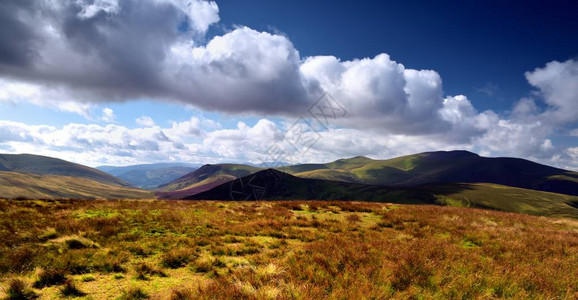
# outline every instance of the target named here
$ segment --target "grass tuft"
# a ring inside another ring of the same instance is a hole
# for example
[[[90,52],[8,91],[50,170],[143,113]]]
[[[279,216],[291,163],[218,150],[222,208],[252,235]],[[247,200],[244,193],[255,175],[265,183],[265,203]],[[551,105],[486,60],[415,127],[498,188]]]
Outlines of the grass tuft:
[[[167,277],[167,274],[161,270],[155,267],[154,267],[150,264],[145,262],[141,262],[135,266],[135,270],[137,274],[135,279],[142,280],[149,280],[148,276],[152,276]]]
[[[161,265],[166,268],[175,269],[185,267],[189,261],[195,257],[194,251],[190,249],[175,249],[169,251],[162,255],[161,260]]]
[[[140,288],[136,287],[133,287],[128,290],[124,292],[123,293],[118,299],[119,300],[134,300],[149,299],[150,297],[149,295]]]
[[[64,284],[59,290],[61,295],[65,297],[81,297],[86,295],[87,294],[80,290],[72,280],[67,280]]]
[[[59,285],[65,283],[67,279],[66,274],[64,270],[54,269],[44,270],[42,269],[37,272],[38,279],[34,282],[34,288],[42,288],[50,286]]]
[[[6,297],[5,299],[10,300],[22,300],[35,299],[39,297],[30,287],[26,282],[20,279],[11,279],[8,285],[4,290]]]
[[[169,298],[171,300],[187,300],[198,299],[199,295],[191,288],[181,287],[176,287],[178,288],[173,288],[170,293]]]

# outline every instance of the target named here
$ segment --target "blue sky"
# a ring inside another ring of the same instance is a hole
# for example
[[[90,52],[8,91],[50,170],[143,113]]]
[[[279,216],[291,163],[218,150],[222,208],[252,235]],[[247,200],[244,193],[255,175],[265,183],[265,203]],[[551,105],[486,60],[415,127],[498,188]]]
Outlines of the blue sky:
[[[395,60],[410,68],[435,70],[443,76],[445,93],[471,95],[479,109],[510,109],[513,101],[527,95],[530,87],[522,74],[553,60],[565,61],[578,55],[578,3],[572,1],[362,1],[354,5],[349,1],[292,1],[288,2],[270,1],[226,1],[220,1],[222,23],[229,25],[240,24],[261,30],[277,30],[288,35],[302,56],[334,55],[344,60],[373,56],[386,51]],[[489,87],[495,91],[491,97],[481,91]]]
[[[569,169],[578,169],[578,4],[574,1],[371,1],[244,1],[164,0],[152,1],[116,0],[64,1],[45,5],[8,0],[0,4],[0,24],[18,34],[0,32],[4,44],[0,48],[0,151],[14,153],[29,152],[55,156],[94,166],[104,164],[120,165],[172,161],[200,163],[233,161],[258,163],[275,159],[266,150],[276,145],[285,150],[284,160],[292,162],[317,162],[357,155],[385,158],[423,151],[465,149],[492,156],[517,156]],[[287,133],[300,117],[311,118],[307,111],[324,92],[330,93],[348,113],[315,134],[319,138],[314,145],[299,149],[292,148]],[[39,19],[37,13],[45,10],[53,12]]]

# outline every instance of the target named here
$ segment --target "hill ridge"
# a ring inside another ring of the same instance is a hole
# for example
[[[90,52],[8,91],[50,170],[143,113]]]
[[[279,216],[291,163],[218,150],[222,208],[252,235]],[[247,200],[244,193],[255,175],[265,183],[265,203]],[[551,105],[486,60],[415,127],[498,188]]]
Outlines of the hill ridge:
[[[0,154],[0,165],[4,166],[3,171],[12,172],[33,174],[46,175],[54,175],[69,176],[85,178],[108,184],[123,186],[130,186],[127,182],[105,172],[86,166],[57,158],[40,155],[30,154]]]

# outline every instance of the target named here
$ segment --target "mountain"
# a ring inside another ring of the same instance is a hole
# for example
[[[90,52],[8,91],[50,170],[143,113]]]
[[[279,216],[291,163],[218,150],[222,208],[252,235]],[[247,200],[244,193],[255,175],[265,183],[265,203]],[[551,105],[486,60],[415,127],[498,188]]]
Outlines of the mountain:
[[[180,198],[208,190],[218,185],[235,179],[244,176],[254,173],[262,169],[261,168],[237,164],[224,164],[212,165],[208,164],[203,166],[196,170],[167,184],[159,186],[157,190],[157,196],[160,198],[167,199]]]
[[[193,168],[195,169],[201,166],[197,164],[179,163],[157,163],[153,164],[143,164],[124,166],[100,166],[95,168],[102,171],[103,171],[112,175],[117,176],[132,171],[142,171],[158,169],[162,169],[174,167],[182,167]]]
[[[72,163],[64,160],[43,156],[27,154],[0,154],[0,171],[36,174],[43,175],[53,175],[68,176],[93,180],[102,183],[109,185],[124,186],[130,186],[127,182],[99,170],[78,164]]]
[[[267,169],[217,186],[209,190],[181,198],[187,200],[233,200],[237,201],[252,200],[347,200],[409,204],[431,204],[479,208],[538,215],[578,218],[578,197],[573,196],[484,183],[466,184],[455,184],[451,183],[413,187],[408,187],[371,185],[316,179],[300,178],[272,169]]]
[[[342,159],[326,164],[305,164],[279,168],[281,170],[302,178],[313,178],[370,184],[405,186],[416,186],[435,183],[492,183],[509,186],[574,195],[578,195],[578,173],[552,167],[517,158],[489,158],[465,151],[429,152],[405,156],[387,160],[375,160],[364,157],[356,157],[348,159]]]
[[[197,169],[200,165],[172,163],[161,163],[157,164],[149,164],[126,166],[122,167],[104,166],[97,167],[97,169],[118,177],[137,187],[145,189],[154,189],[161,185],[171,182]]]
[[[153,198],[154,196],[152,192],[145,191],[128,187],[105,183],[85,178],[73,176],[49,175],[30,174],[24,173],[0,171],[0,198],[5,199],[112,199],[134,199]]]
[[[376,160],[361,156],[345,159],[340,159],[330,163],[310,164],[303,164],[281,167],[277,170],[303,178],[318,179],[375,185],[413,187],[428,184],[455,183],[490,183],[514,187],[574,195],[578,195],[578,173],[552,167],[517,158],[488,158],[466,151],[440,151],[422,153],[385,160]],[[179,198],[205,191],[220,184],[263,169],[244,165],[206,165],[200,169],[159,188],[159,197],[164,198]]]
[[[200,200],[204,199],[217,200],[348,200],[418,204],[429,203],[434,203],[435,199],[431,193],[411,188],[397,187],[374,186],[362,184],[314,179],[301,178],[273,169],[266,169],[217,186],[207,191],[184,197],[185,200]]]

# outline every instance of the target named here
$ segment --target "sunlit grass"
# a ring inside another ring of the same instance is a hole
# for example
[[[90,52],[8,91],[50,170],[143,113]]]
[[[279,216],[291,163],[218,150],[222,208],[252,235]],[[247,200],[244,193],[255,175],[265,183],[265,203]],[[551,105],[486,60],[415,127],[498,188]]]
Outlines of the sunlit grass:
[[[539,217],[464,208],[345,202],[242,202],[130,201],[0,201],[0,299],[11,293],[37,294],[43,299],[79,296],[95,299],[118,298],[186,299],[241,298],[257,299],[390,298],[529,298],[570,299],[578,296],[578,222],[574,220]]]

